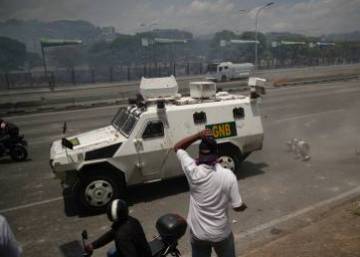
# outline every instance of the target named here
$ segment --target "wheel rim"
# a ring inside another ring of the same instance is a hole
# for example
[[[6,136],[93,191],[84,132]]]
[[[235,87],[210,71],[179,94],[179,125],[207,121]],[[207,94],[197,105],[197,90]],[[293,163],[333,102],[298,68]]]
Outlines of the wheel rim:
[[[235,171],[235,162],[233,158],[229,156],[220,156],[218,159],[218,163],[223,167],[229,169],[233,171]]]
[[[99,207],[106,205],[112,198],[114,191],[113,187],[108,181],[104,180],[94,180],[86,187],[85,192],[85,198],[87,202],[90,206]]]

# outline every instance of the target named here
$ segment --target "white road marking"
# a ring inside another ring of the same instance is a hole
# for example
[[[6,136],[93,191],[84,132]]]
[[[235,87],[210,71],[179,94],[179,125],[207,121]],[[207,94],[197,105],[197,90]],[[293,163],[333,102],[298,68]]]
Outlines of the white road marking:
[[[288,214],[281,217],[259,225],[240,233],[234,233],[234,240],[240,240],[258,233],[290,220],[310,212],[318,208],[324,207],[330,204],[333,204],[342,200],[347,199],[353,196],[360,194],[360,185],[350,190],[328,199],[314,204],[304,208]],[[185,253],[181,255],[184,257],[190,257],[192,253]]]
[[[290,117],[286,118],[279,119],[272,122],[270,123],[272,124],[276,124],[288,121],[300,119],[311,117],[315,116],[320,115],[326,114],[334,112],[342,112],[347,110],[345,109],[334,109],[336,110],[331,110],[319,112],[315,112],[307,114],[295,116]]]
[[[13,207],[0,210],[0,213],[5,213],[9,212],[14,211],[25,209],[32,207],[46,204],[58,201],[63,199],[62,195],[61,197],[57,197],[41,201],[31,203],[22,205],[20,205]]]
[[[266,223],[259,225],[247,230],[247,231],[236,234],[234,236],[236,240],[242,239],[259,232],[263,231],[290,220],[315,210],[316,209],[329,205],[342,200],[358,194],[360,193],[360,186],[359,186],[350,190],[328,199],[314,204],[286,215],[276,219],[274,219]]]

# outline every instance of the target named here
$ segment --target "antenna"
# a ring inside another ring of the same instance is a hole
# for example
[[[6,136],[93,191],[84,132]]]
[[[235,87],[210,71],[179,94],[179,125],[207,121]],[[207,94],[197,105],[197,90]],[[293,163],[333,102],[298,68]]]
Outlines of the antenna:
[[[68,122],[64,121],[62,132],[63,135],[66,134],[67,130],[67,123]]]

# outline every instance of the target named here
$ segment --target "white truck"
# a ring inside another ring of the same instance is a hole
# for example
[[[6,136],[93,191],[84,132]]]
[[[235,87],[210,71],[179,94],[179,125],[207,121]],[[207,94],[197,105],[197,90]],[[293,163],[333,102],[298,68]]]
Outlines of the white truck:
[[[251,63],[237,63],[227,62],[223,62],[219,64],[212,64],[208,65],[208,73],[206,78],[209,80],[218,81],[222,81],[222,82],[230,80],[240,79],[245,78],[249,78],[251,73],[255,66]]]
[[[212,82],[190,82],[190,96],[182,96],[177,93],[178,87],[175,78],[171,76],[166,78],[142,79],[140,87],[141,94],[135,99],[129,100],[129,107],[120,107],[113,120],[111,125],[77,135],[64,137],[52,143],[50,151],[50,165],[56,177],[61,180],[63,186],[71,187],[80,204],[85,208],[93,210],[103,209],[114,198],[122,197],[128,185],[151,182],[178,176],[183,174],[176,156],[172,148],[177,141],[189,135],[200,131],[207,127],[211,129],[218,142],[219,152],[219,163],[228,168],[237,171],[241,162],[252,152],[262,148],[263,138],[263,130],[257,98],[259,94],[257,84],[262,80],[252,78],[250,96],[238,95],[233,95],[226,92],[216,92],[216,84]],[[193,157],[197,156],[197,145],[193,145],[188,149]]]

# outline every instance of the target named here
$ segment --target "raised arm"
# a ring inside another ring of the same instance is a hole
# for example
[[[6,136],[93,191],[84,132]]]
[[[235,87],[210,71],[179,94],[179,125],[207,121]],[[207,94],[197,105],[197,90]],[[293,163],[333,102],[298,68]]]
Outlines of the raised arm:
[[[192,135],[185,138],[184,138],[175,144],[173,148],[176,153],[179,149],[185,150],[193,143],[198,140],[202,139],[204,137],[212,135],[212,131],[210,129],[206,129]]]

